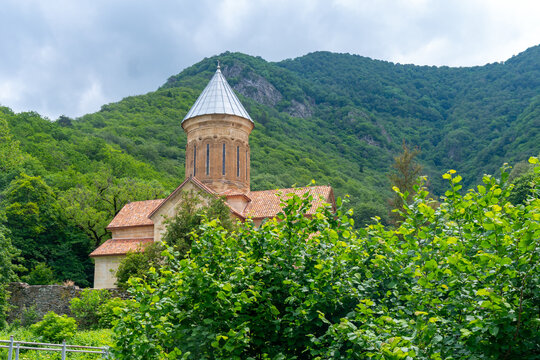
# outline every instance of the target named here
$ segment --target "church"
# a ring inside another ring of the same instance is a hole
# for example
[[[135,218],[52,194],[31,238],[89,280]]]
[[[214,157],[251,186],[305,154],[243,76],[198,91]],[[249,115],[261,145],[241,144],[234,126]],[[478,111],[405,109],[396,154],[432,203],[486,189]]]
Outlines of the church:
[[[125,205],[107,227],[113,237],[101,245],[89,255],[95,260],[94,288],[115,288],[115,273],[121,260],[129,251],[138,251],[151,242],[159,241],[166,230],[166,219],[174,216],[183,191],[196,191],[222,197],[230,209],[232,216],[240,221],[251,219],[258,227],[264,219],[275,217],[280,211],[280,196],[292,193],[300,195],[308,191],[313,195],[313,204],[308,213],[314,213],[324,202],[335,206],[333,191],[331,186],[315,186],[307,188],[296,188],[255,191],[250,191],[250,157],[249,136],[254,127],[253,121],[227,82],[218,65],[216,72],[185,117],[181,124],[187,136],[185,171],[185,180],[165,199],[132,202]]]

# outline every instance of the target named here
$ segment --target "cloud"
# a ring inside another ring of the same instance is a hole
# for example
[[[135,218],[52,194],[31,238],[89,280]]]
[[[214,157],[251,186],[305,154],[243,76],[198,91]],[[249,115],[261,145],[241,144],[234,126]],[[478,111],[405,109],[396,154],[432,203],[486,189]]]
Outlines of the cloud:
[[[203,58],[227,51],[240,51],[274,61],[300,56],[312,51],[323,50],[352,53],[395,62],[436,65],[466,66],[504,60],[540,42],[540,24],[537,20],[540,4],[535,1],[460,0],[450,2],[431,0],[221,0],[180,1],[164,0],[159,2],[123,0],[112,1],[104,0],[82,1],[6,0],[0,17],[0,103],[17,111],[35,110],[53,119],[60,115],[77,116],[96,111],[105,103],[117,101],[123,97],[153,91],[169,77]]]

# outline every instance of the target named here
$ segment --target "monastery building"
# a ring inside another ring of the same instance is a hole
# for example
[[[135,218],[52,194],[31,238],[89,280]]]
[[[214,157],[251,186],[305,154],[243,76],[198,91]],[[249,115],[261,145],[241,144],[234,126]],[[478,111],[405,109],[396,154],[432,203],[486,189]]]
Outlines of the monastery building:
[[[114,274],[118,267],[120,260],[130,251],[135,251],[154,241],[159,241],[166,230],[165,219],[174,217],[183,191],[198,191],[216,196],[222,196],[229,207],[233,216],[241,221],[251,218],[257,226],[265,219],[274,217],[281,211],[279,194],[285,195],[291,193],[302,194],[309,190],[313,196],[313,204],[309,212],[313,214],[322,203],[329,203],[335,206],[333,191],[330,186],[317,186],[306,188],[298,188],[255,191],[250,191],[250,157],[249,136],[254,127],[253,121],[225,79],[218,66],[217,71],[185,117],[181,124],[187,135],[185,170],[186,178],[166,199],[131,202],[125,205],[106,228],[112,233],[112,238],[101,245],[89,255],[95,260],[94,288],[115,288],[116,279]]]

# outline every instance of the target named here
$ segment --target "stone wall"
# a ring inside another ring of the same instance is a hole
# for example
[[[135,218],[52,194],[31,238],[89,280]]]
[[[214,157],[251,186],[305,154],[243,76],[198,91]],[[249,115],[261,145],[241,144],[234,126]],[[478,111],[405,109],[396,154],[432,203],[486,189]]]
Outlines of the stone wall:
[[[52,285],[31,285],[19,283],[12,283],[7,287],[10,294],[9,302],[12,307],[8,315],[8,322],[12,322],[17,319],[23,320],[23,316],[31,309],[37,316],[35,321],[39,321],[47,312],[52,311],[61,315],[65,314],[71,315],[69,308],[71,299],[79,296],[83,290],[76,286]],[[108,289],[113,297],[127,298],[129,294],[119,289]]]

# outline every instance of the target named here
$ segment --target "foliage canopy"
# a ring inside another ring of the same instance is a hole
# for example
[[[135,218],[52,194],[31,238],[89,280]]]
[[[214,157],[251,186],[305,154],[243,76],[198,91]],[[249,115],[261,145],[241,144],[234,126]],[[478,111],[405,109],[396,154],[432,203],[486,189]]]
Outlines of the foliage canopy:
[[[512,187],[507,181],[508,174],[504,168],[499,178],[484,175],[483,184],[463,193],[460,177],[452,170],[442,176],[450,184],[438,208],[431,208],[427,190],[419,186],[415,189],[416,195],[408,203],[404,193],[403,221],[397,229],[389,229],[379,223],[355,231],[349,212],[345,212],[340,200],[335,214],[323,207],[312,217],[304,217],[310,198],[287,197],[283,199],[283,213],[258,228],[247,222],[231,233],[214,220],[206,221],[187,258],[182,258],[172,249],[166,251],[167,263],[144,280],[134,279],[130,290],[138,305],[125,312],[115,328],[116,356],[120,359],[168,358],[293,359],[387,359],[530,358],[539,352],[540,261],[540,166],[536,165],[534,184],[525,204],[515,205],[507,200]]]
[[[31,329],[35,334],[39,336],[42,341],[49,341],[55,343],[62,343],[63,340],[68,340],[74,336],[77,329],[77,325],[76,320],[65,315],[59,315],[51,311],[45,315],[41,321],[35,324],[31,325]]]
[[[537,154],[540,132],[535,124],[540,116],[540,46],[536,46],[504,62],[469,68],[432,67],[396,64],[353,55],[317,52],[295,59],[273,62],[239,53],[219,54],[222,70],[256,124],[251,137],[251,185],[253,190],[283,188],[316,180],[321,184],[331,184],[338,196],[349,194],[357,226],[369,223],[374,215],[380,215],[382,223],[389,223],[385,201],[392,195],[386,174],[403,140],[420,148],[419,162],[430,177],[430,191],[442,195],[445,185],[437,175],[451,168],[459,168],[468,186],[480,182],[484,173],[493,173],[503,161],[515,163]],[[128,97],[119,102],[102,106],[100,111],[74,120],[62,115],[57,121],[51,121],[34,112],[15,113],[6,107],[0,107],[0,190],[1,208],[14,210],[3,223],[12,233],[12,241],[22,253],[21,264],[30,270],[40,262],[47,262],[60,280],[73,280],[84,287],[92,282],[93,266],[87,255],[111,236],[103,229],[126,202],[162,197],[183,179],[186,141],[180,122],[215,71],[216,57],[203,60],[172,77],[159,89],[144,95]],[[14,206],[6,193],[13,181],[20,182],[22,174],[40,179],[54,195],[37,204],[39,217],[28,203],[17,201],[21,207]],[[25,231],[16,224],[19,219],[27,226],[32,217],[44,220],[41,231]],[[43,244],[44,255],[35,252],[35,243]],[[54,214],[46,214],[49,207],[55,210]],[[57,261],[65,256],[69,261]]]
[[[184,256],[191,249],[192,237],[200,233],[200,226],[205,218],[218,219],[223,227],[228,230],[232,230],[234,227],[230,212],[230,208],[224,203],[223,199],[200,192],[185,191],[180,194],[179,204],[174,217],[166,220],[167,230],[163,237],[163,241],[173,248],[180,256]],[[160,267],[164,260],[162,253],[163,247],[160,242],[155,242],[135,251],[130,252],[121,260],[115,275],[117,279],[116,285],[125,290],[128,286],[128,282],[129,278],[134,277],[144,278],[151,267],[156,269]]]

